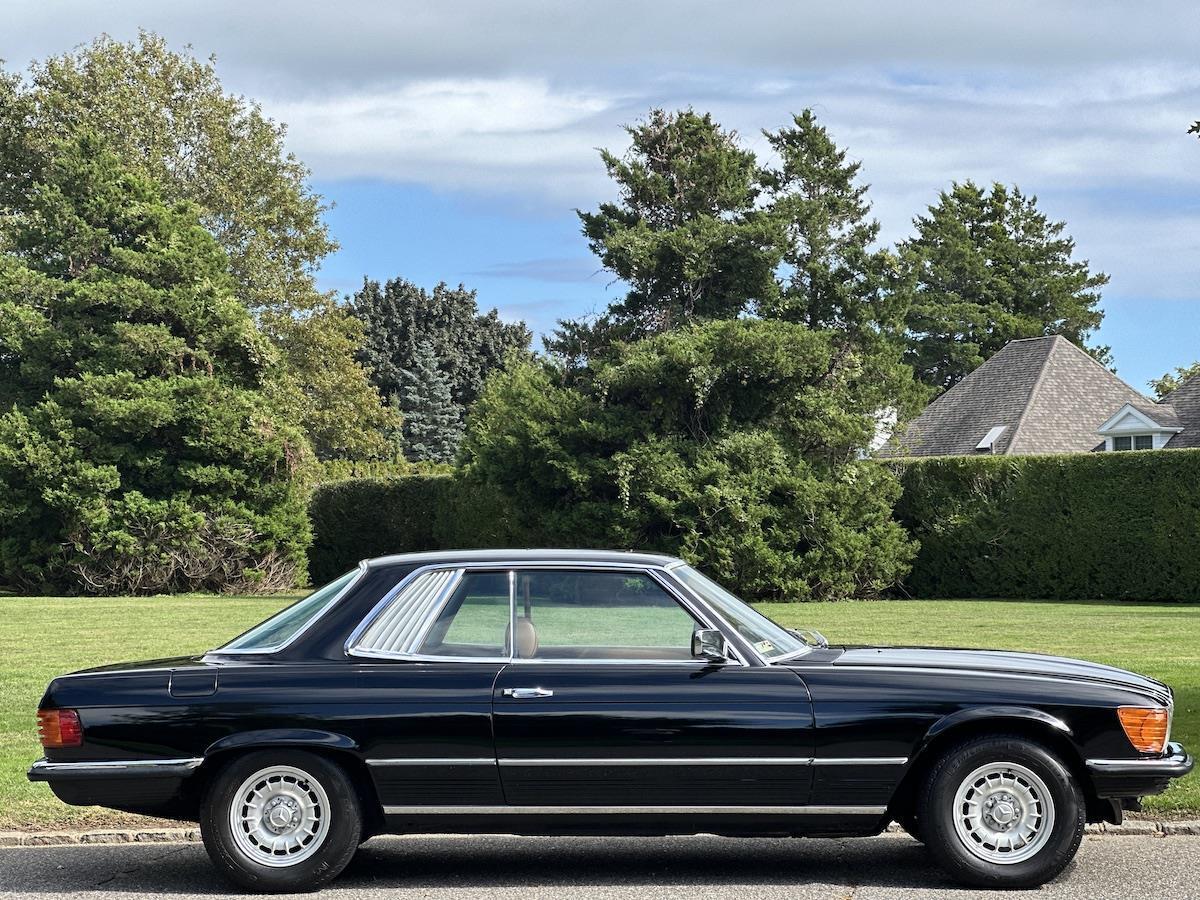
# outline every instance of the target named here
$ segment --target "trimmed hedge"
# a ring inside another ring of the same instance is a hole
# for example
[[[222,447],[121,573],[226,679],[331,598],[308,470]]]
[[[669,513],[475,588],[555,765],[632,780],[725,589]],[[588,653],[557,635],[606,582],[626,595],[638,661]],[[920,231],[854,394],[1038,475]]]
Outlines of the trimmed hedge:
[[[455,548],[501,547],[519,543],[520,535],[494,491],[470,480],[446,475],[413,475],[395,478],[358,478],[321,485],[314,491],[309,508],[314,541],[308,557],[312,583],[323,584],[356,565],[361,559],[396,553]]]
[[[953,457],[886,463],[896,469],[905,490],[896,508],[896,517],[921,544],[905,589],[918,597],[1200,601],[1200,449],[1027,457]],[[310,506],[314,537],[309,566],[315,584],[330,580],[367,556],[435,549],[520,546],[539,541],[536,522],[523,522],[492,488],[458,476],[417,475],[400,478],[346,480],[317,488]]]
[[[921,545],[905,588],[918,597],[1093,599],[1200,601],[1200,449],[1026,457],[949,457],[896,463],[905,489],[895,514]]]

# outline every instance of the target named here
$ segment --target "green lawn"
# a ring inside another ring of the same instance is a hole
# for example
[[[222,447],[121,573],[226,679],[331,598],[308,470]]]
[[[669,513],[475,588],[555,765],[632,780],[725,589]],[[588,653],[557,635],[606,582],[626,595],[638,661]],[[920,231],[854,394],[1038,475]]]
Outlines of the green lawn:
[[[0,828],[81,826],[112,824],[126,817],[101,810],[68,807],[56,801],[45,786],[28,784],[23,774],[27,765],[39,755],[33,716],[44,685],[57,673],[124,659],[152,658],[197,652],[216,646],[277,609],[293,597],[256,598],[187,596],[170,598],[69,599],[0,597]],[[763,610],[788,625],[818,628],[833,642],[865,642],[998,647],[1073,655],[1130,668],[1164,679],[1175,688],[1177,701],[1174,735],[1192,748],[1200,747],[1200,606],[1093,603],[1060,604],[1000,601],[891,601],[871,603],[769,605]],[[1200,811],[1200,777],[1193,775],[1150,804],[1155,811]]]

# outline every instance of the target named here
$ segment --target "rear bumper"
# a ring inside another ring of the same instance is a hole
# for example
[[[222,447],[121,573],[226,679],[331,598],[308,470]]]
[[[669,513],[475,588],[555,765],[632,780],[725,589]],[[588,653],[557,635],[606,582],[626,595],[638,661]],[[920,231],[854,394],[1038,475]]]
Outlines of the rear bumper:
[[[1182,777],[1192,771],[1194,764],[1193,758],[1179,743],[1170,743],[1164,756],[1132,759],[1092,759],[1085,762],[1098,796],[1102,798],[1129,798],[1161,793],[1168,787],[1171,779]]]
[[[33,764],[26,775],[30,781],[48,783],[54,794],[63,802],[73,805],[96,805],[115,809],[171,817],[188,818],[192,805],[184,791],[185,780],[199,768],[203,759],[186,759],[109,761],[78,761],[62,762],[43,759]]]
[[[37,760],[26,773],[30,781],[53,782],[63,780],[122,779],[133,777],[140,778],[182,778],[189,775],[203,763],[202,758],[146,760],[65,761]]]

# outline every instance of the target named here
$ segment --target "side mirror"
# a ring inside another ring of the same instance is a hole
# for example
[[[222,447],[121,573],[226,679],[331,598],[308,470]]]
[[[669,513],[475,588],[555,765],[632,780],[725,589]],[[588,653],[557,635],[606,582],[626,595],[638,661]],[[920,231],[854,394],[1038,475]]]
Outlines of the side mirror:
[[[729,659],[726,647],[726,642],[720,631],[713,629],[698,629],[693,632],[692,639],[692,653],[693,657],[705,659],[712,662],[725,662]]]

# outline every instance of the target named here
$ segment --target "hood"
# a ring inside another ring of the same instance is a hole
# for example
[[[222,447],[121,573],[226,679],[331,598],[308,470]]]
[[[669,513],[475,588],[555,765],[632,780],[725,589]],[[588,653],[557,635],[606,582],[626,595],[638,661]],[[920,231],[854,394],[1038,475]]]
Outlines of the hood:
[[[1130,689],[1149,695],[1166,706],[1170,701],[1171,691],[1166,685],[1154,679],[1115,667],[1077,659],[1040,654],[989,650],[903,647],[847,647],[832,665],[903,667],[989,673],[1015,673],[1056,677],[1080,681],[1098,682]]]

